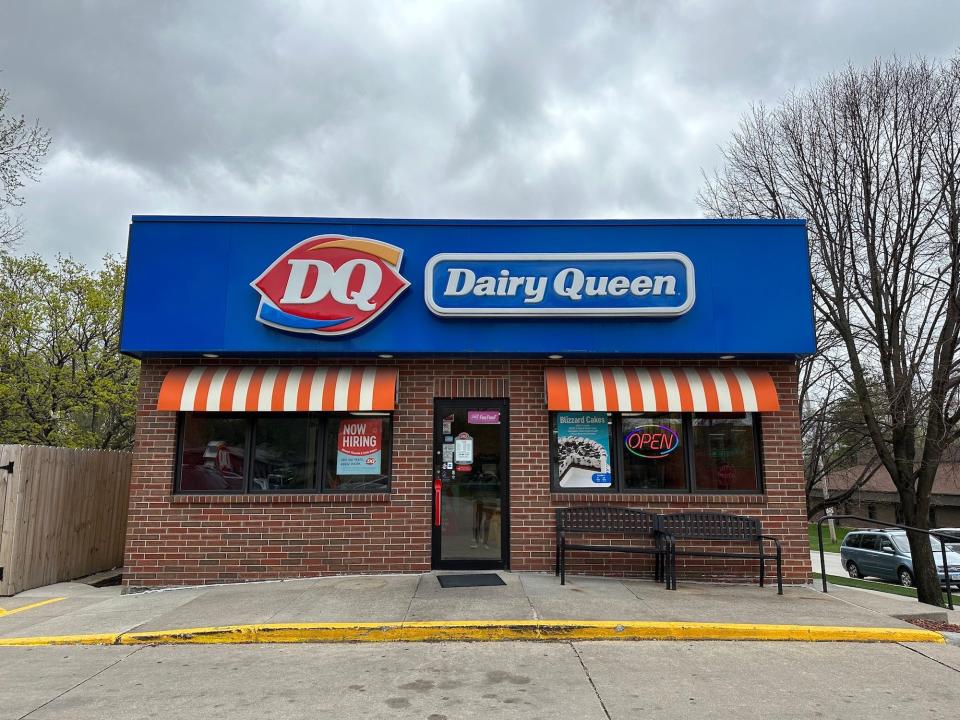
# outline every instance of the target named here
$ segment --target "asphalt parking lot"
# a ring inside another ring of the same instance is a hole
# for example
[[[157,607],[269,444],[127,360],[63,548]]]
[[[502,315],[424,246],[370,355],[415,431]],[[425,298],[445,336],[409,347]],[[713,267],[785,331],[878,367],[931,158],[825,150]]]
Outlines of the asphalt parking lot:
[[[269,718],[416,718],[438,720],[462,718],[631,719],[640,717],[673,718],[866,718],[941,717],[960,700],[960,648],[954,646],[844,643],[608,642],[569,643],[395,643],[371,645],[263,645],[132,647],[45,647],[0,649],[0,719],[128,720],[202,717],[206,720]]]

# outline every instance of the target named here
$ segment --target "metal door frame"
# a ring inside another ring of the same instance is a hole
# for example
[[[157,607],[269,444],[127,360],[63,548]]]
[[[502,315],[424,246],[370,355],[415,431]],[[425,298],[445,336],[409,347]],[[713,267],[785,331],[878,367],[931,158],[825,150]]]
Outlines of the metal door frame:
[[[433,447],[431,483],[431,560],[433,569],[509,569],[510,553],[509,534],[509,477],[510,469],[509,446],[509,398],[473,397],[471,398],[434,398]],[[500,532],[501,536],[501,560],[441,560],[441,526],[435,523],[436,511],[436,495],[433,491],[433,482],[438,476],[442,439],[442,408],[453,409],[473,409],[483,407],[499,408],[501,413],[500,434],[500,455],[501,473],[500,488],[501,510]]]

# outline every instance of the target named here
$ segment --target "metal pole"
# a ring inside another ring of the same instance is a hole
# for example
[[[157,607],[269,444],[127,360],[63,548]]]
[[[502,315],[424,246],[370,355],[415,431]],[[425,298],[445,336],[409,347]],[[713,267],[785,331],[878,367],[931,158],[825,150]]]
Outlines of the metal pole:
[[[947,596],[947,602],[950,610],[954,610],[952,599],[951,581],[948,564],[947,564],[946,541],[946,537],[939,537],[941,548],[943,567]]]
[[[822,590],[824,593],[828,593],[827,586],[825,564],[825,557],[823,547],[823,542],[822,523],[824,518],[823,517],[817,522],[819,552],[820,556],[822,586]]]
[[[836,543],[837,538],[836,535],[836,529],[834,520],[828,520],[828,526],[832,543]],[[827,476],[825,475],[822,480],[823,486],[823,494],[825,505],[829,498],[829,486],[827,480]],[[824,509],[825,514],[832,516],[834,508],[830,507]]]

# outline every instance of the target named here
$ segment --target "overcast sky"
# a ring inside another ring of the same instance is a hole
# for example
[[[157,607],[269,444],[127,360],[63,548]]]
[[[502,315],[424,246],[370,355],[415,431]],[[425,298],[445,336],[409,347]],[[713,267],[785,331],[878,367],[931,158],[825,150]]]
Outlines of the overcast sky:
[[[752,101],[772,102],[850,61],[859,64],[894,53],[946,58],[960,48],[960,4],[954,0],[906,3],[901,0],[646,2],[479,0],[475,2],[248,1],[132,2],[0,0],[0,86],[10,91],[12,111],[40,119],[54,137],[41,182],[27,189],[22,215],[28,233],[19,251],[68,252],[87,262],[124,249],[129,218],[134,213],[346,216],[583,218],[700,216],[694,200],[702,171],[718,164],[718,149]]]

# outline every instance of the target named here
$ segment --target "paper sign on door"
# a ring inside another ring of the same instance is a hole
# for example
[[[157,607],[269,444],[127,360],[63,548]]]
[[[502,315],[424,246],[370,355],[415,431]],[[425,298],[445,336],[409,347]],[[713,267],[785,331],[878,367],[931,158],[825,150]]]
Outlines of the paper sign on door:
[[[455,448],[454,459],[457,464],[471,464],[473,461],[473,438],[465,432],[461,432],[455,439]]]

